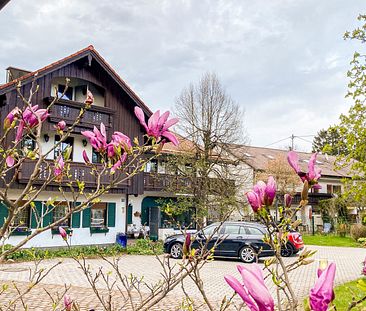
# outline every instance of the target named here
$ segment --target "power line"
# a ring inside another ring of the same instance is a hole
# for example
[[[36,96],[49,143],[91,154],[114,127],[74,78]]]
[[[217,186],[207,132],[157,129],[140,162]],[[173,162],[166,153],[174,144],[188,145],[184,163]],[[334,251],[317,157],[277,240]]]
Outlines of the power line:
[[[265,147],[267,147],[278,143],[286,140],[291,139],[291,135],[290,137],[287,137],[278,141],[272,143],[264,146]]]

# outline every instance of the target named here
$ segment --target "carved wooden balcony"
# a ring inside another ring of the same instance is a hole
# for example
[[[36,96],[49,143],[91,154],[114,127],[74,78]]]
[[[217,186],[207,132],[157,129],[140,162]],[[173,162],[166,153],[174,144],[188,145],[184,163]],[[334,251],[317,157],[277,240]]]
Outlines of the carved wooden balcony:
[[[44,129],[48,130],[53,128],[53,125],[58,123],[59,121],[64,120],[67,125],[72,125],[75,121],[79,114],[81,108],[85,107],[85,104],[79,102],[68,100],[60,99],[50,108],[50,112],[49,123],[44,123]],[[99,129],[100,123],[104,123],[104,125],[109,129],[112,125],[114,111],[108,108],[92,105],[85,113],[82,118],[78,126],[75,127],[74,132],[79,133],[84,130],[88,130],[93,128],[96,125]],[[44,99],[46,105],[50,103],[53,99],[52,97],[48,97]]]
[[[91,174],[92,170],[90,166],[85,165],[84,163],[80,163],[72,162],[70,165],[70,169],[69,173],[71,177],[64,177],[64,181],[75,181],[77,180],[85,182],[85,187],[96,187],[96,177]],[[18,182],[21,184],[27,183],[33,173],[36,161],[28,160],[22,163],[18,177]],[[48,175],[47,164],[53,167],[53,161],[47,161],[47,163],[41,163],[41,171],[37,179],[34,183],[37,184],[42,184],[46,180]],[[113,175],[102,175],[101,180],[101,184],[104,185],[110,184],[111,181],[121,178],[121,173],[117,172]],[[117,188],[127,188],[131,185],[131,180],[129,179],[120,184]],[[52,183],[49,185],[54,185],[57,183]]]

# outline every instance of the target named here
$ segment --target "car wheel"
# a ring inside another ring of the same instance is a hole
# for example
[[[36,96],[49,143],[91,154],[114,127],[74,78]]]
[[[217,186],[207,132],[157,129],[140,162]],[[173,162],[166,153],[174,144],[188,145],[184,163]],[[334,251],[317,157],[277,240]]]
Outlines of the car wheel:
[[[293,248],[291,244],[287,243],[286,245],[281,247],[281,256],[284,257],[288,257],[292,256],[294,252]]]
[[[183,247],[181,243],[175,243],[171,246],[170,250],[170,254],[172,258],[177,259],[181,258],[182,256],[183,251]]]
[[[240,250],[239,255],[240,259],[245,263],[251,263],[255,261],[257,255],[253,248],[249,246],[245,246]]]

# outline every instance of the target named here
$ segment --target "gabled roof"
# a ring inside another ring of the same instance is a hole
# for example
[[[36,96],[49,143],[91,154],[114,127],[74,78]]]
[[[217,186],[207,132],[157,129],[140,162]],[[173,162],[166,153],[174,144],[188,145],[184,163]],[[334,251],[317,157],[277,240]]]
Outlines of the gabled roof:
[[[45,75],[63,66],[67,65],[87,56],[91,57],[97,61],[108,73],[117,83],[135,102],[138,106],[142,108],[145,113],[149,116],[152,114],[151,110],[147,107],[145,103],[139,97],[127,84],[107,62],[95,49],[93,45],[89,45],[89,46],[70,55],[64,58],[54,62],[42,68],[29,73],[19,78],[4,84],[0,86],[0,95],[1,95],[16,87],[19,81],[21,81],[25,83],[31,81],[35,76],[40,77]]]
[[[269,162],[270,161],[281,156],[283,157],[287,157],[288,150],[275,149],[262,147],[257,147],[242,145],[244,146],[234,145],[241,148],[235,148],[235,153],[240,153],[241,156],[245,157],[245,162],[249,165],[255,170],[260,171],[265,171]],[[339,178],[351,177],[351,173],[349,167],[337,168],[335,164],[336,160],[335,156],[326,155],[322,154],[318,154],[316,164],[315,164],[322,172],[322,176],[336,177]],[[299,156],[299,162],[300,166],[303,171],[307,171],[308,161],[311,157],[311,153],[303,152],[297,152]]]

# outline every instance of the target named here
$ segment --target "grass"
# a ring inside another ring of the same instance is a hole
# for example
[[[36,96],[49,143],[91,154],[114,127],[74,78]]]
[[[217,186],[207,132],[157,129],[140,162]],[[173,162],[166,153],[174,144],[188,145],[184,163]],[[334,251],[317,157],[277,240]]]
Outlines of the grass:
[[[97,246],[74,246],[70,248],[65,247],[61,248],[44,249],[36,248],[18,250],[8,255],[6,259],[12,261],[31,261],[37,259],[65,258],[76,257],[97,258],[101,256],[116,256],[126,254],[146,255],[163,254],[163,243],[160,241],[154,242],[146,239],[139,239],[134,243],[124,248],[117,244],[103,247]],[[11,246],[6,245],[5,250]]]
[[[349,303],[351,302],[354,297],[357,301],[358,300],[366,296],[366,292],[357,287],[357,280],[356,280],[338,286],[334,288],[335,294],[335,298],[334,303],[336,307],[337,310],[348,310]],[[366,301],[365,301],[358,305],[351,310],[359,311],[366,310]],[[304,301],[304,305],[307,305],[307,297]]]
[[[306,245],[330,246],[349,247],[362,247],[362,245],[350,237],[346,236],[347,237],[341,237],[337,235],[327,234],[329,235],[320,235],[318,234],[313,236],[311,235],[303,235],[302,237],[305,244]]]

